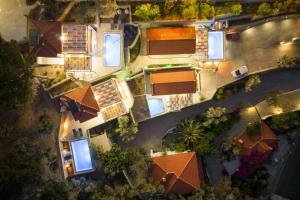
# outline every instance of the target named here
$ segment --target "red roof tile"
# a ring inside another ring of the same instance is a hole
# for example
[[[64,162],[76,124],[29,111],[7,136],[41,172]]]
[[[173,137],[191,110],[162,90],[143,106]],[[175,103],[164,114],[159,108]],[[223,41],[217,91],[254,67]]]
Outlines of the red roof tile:
[[[277,137],[271,129],[263,122],[261,124],[261,128],[260,133],[256,136],[250,136],[245,132],[237,137],[237,142],[242,145],[242,153],[248,153],[252,151],[252,150],[256,150],[265,152],[266,148],[267,150],[266,144],[269,148],[273,148],[274,145],[273,144],[277,142],[278,138]]]
[[[165,189],[165,194],[168,195],[172,193],[177,194],[182,194],[189,193],[195,190],[200,188],[200,176],[196,154],[193,152],[188,153],[180,153],[172,155],[161,156],[152,158],[153,162],[152,173],[154,180],[164,185]]]
[[[74,90],[64,95],[64,96],[76,101],[76,102],[80,103],[80,104],[90,108],[98,111],[100,110],[97,102],[95,98],[92,90],[90,86],[87,86],[77,89]]]
[[[92,90],[90,86],[86,86],[84,87],[80,88],[72,91],[64,95],[61,99],[64,102],[68,102],[73,100],[77,103],[81,105],[81,111],[72,116],[75,118],[75,119],[81,121],[79,122],[83,122],[95,117],[97,117],[97,113],[101,110],[100,109],[95,98]]]
[[[147,40],[181,40],[196,39],[196,34],[195,27],[165,27],[161,28],[151,28],[147,29]]]
[[[194,54],[196,49],[196,34],[195,27],[166,27],[162,28],[153,28],[147,29],[147,51],[148,55],[157,55],[178,54]]]
[[[195,93],[196,91],[196,78],[195,71],[191,69],[173,69],[171,70],[164,70],[154,71],[150,73],[151,94],[154,95],[163,95],[180,94]]]
[[[58,53],[61,53],[62,47],[60,38],[61,34],[61,26],[62,28],[61,22],[53,21],[38,21],[30,19],[28,19],[29,38],[32,31],[36,31],[37,37],[37,41],[34,42],[30,44],[30,53],[35,56],[40,57],[56,57]]]

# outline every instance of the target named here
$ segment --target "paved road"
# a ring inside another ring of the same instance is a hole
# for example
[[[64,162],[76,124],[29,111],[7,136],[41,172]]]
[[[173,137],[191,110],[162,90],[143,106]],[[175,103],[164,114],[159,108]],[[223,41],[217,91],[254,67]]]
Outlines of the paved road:
[[[175,126],[179,121],[204,113],[209,107],[216,106],[223,106],[230,110],[243,106],[255,105],[256,104],[265,98],[268,94],[279,90],[285,92],[297,89],[300,87],[300,70],[294,70],[288,71],[280,70],[276,70],[276,71],[265,73],[261,76],[262,80],[262,84],[257,88],[251,92],[248,93],[242,92],[236,95],[234,95],[223,101],[218,102],[214,101],[209,101],[184,109],[180,112],[167,114],[160,117],[154,118],[144,122],[140,124],[139,131],[134,140],[126,144],[121,144],[125,147],[142,147],[146,149],[158,149],[161,144],[161,140],[165,132],[170,128]]]
[[[293,153],[289,156],[285,166],[281,174],[279,182],[275,191],[275,193],[287,198],[291,200],[299,200],[300,198],[300,192],[299,188],[300,180],[300,169],[299,171],[300,165],[300,143],[299,141],[295,150],[293,150]]]

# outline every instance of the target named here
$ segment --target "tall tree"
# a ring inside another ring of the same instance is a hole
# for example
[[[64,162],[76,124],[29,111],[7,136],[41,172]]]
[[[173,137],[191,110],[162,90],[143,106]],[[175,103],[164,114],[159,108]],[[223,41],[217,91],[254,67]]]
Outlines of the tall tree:
[[[190,20],[193,19],[197,19],[198,17],[198,10],[199,12],[197,1],[195,0],[184,0],[182,1],[184,6],[184,7],[182,11],[182,16],[186,19]]]
[[[33,60],[27,55],[22,54],[18,46],[16,41],[12,41],[8,42],[5,41],[0,38],[0,97],[1,101],[0,102],[0,108],[4,109],[8,109],[15,108],[25,103],[29,98],[31,94],[32,88],[32,83],[33,71],[31,65]]]
[[[122,116],[118,118],[118,129],[117,127],[116,131],[120,136],[123,142],[128,142],[134,139],[135,134],[138,132],[138,124],[134,122],[132,122],[130,118],[127,116]]]
[[[41,196],[40,199],[43,200],[68,200],[69,198],[69,191],[66,183],[57,179],[52,178],[52,179],[47,180],[44,184],[44,186],[41,192]]]
[[[210,107],[206,113],[205,112],[206,120],[203,125],[207,127],[211,127],[213,125],[217,125],[221,123],[221,122],[225,122],[229,119],[228,118],[226,115],[226,108],[222,107]]]
[[[142,4],[136,7],[136,9],[134,13],[134,15],[138,18],[143,21],[150,21],[154,20],[160,16],[160,9],[158,5],[155,5],[147,3],[148,4]]]
[[[271,8],[270,4],[265,2],[266,3],[261,3],[258,8],[257,11],[257,15],[262,16],[268,16],[272,14],[273,14],[272,8]]]
[[[135,157],[135,153],[133,150],[127,149],[122,149],[118,146],[117,145],[113,145],[110,151],[103,153],[103,155],[99,157],[101,157],[103,161],[103,164],[107,173],[113,176],[122,172],[122,170],[128,169],[134,162]]]
[[[105,18],[110,18],[114,17],[114,16],[116,13],[117,5],[116,0],[96,0],[96,5],[99,11],[100,17]]]
[[[193,120],[187,120],[180,123],[177,128],[177,133],[182,136],[182,137],[184,141],[187,146],[191,147],[201,139],[203,139],[205,135],[204,132],[204,130],[200,122]]]
[[[214,6],[212,6],[206,3],[200,3],[199,6],[199,11],[201,18],[206,19],[210,19],[214,17],[215,15],[215,11]]]

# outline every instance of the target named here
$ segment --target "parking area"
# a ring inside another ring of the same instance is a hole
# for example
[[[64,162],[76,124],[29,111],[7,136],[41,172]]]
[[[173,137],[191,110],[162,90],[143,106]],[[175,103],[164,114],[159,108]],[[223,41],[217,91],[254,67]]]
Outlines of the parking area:
[[[300,45],[286,44],[279,44],[283,41],[289,41],[294,37],[300,37],[300,29],[294,27],[300,27],[300,18],[288,19],[277,21],[268,22],[264,24],[248,29],[240,34],[240,41],[225,41],[225,61],[221,62],[210,63],[202,64],[201,76],[202,92],[203,97],[207,98],[211,98],[216,90],[216,89],[229,83],[235,80],[230,73],[230,72],[239,67],[245,65],[247,66],[250,74],[277,67],[277,61],[283,56],[298,57],[300,52]],[[218,71],[212,70],[218,66]]]

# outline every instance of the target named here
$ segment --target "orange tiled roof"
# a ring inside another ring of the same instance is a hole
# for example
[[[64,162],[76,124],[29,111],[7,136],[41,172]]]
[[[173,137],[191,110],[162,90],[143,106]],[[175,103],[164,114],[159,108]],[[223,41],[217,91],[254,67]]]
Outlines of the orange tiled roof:
[[[30,31],[35,30],[37,31],[37,36],[38,38],[35,44],[30,44],[30,53],[35,56],[46,57],[56,57],[58,53],[61,53],[62,48],[61,39],[60,41],[61,31],[62,27],[61,22],[53,21],[38,21],[30,19],[28,19],[29,29],[29,33],[30,35]]]
[[[147,40],[183,40],[196,39],[196,34],[195,27],[165,27],[161,28],[151,28],[147,29]]]
[[[165,189],[165,194],[167,195],[172,193],[177,194],[182,194],[189,193],[195,190],[200,188],[200,176],[196,154],[193,151],[188,153],[180,153],[172,155],[161,156],[152,158],[153,162],[152,173],[154,180],[164,185]]]
[[[93,92],[90,86],[86,86],[78,89],[76,89],[64,95],[66,97],[76,101],[77,102],[82,105],[98,111],[100,110],[96,100],[94,96]]]
[[[270,147],[268,143],[273,142],[278,140],[277,137],[271,129],[263,122],[261,122],[261,129],[260,134],[254,137],[248,136],[250,135],[246,133],[248,132],[245,132],[237,137],[237,142],[239,142],[242,146],[245,152],[250,151],[254,149],[265,152],[267,148],[271,148]]]
[[[151,94],[154,95],[161,95],[180,94],[195,93],[196,91],[196,80],[195,71],[191,69],[173,69],[171,70],[164,70],[154,71],[150,73]]]
[[[80,104],[81,107],[80,112],[76,113],[72,113],[75,120],[80,120],[78,121],[83,122],[98,116],[98,112],[100,111],[99,107],[95,99],[94,95],[90,86],[86,86],[78,89],[76,89],[68,93],[61,97],[61,101],[67,103],[73,100],[78,104]]]

